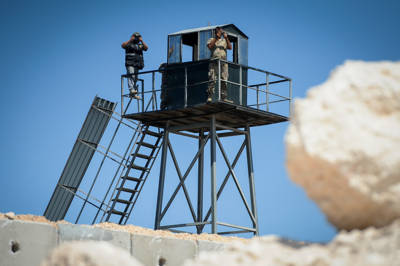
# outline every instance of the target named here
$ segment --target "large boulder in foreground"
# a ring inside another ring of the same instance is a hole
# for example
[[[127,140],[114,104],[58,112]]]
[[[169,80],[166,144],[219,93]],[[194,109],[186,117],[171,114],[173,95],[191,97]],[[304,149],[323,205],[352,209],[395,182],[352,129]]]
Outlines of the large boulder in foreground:
[[[284,266],[320,266],[337,265],[344,266],[365,265],[374,266],[399,265],[400,259],[400,221],[398,220],[391,225],[380,229],[373,228],[369,228],[362,231],[358,230],[354,230],[350,232],[342,231],[332,242],[325,246],[316,244],[306,246],[294,247],[283,242],[279,238],[270,236],[268,237],[254,238],[248,243],[244,243],[236,242],[226,250],[221,252],[216,252],[200,253],[199,257],[193,260],[185,262],[184,266],[217,266],[221,265],[240,266],[250,265],[255,266],[267,265]]]
[[[315,201],[326,215],[329,221],[339,229],[365,228],[372,225],[378,227],[386,225],[400,216],[400,62],[373,62],[347,61],[344,65],[337,67],[326,82],[309,90],[306,98],[295,101],[293,117],[285,138],[287,153],[287,166],[291,179],[305,189],[308,196]]]

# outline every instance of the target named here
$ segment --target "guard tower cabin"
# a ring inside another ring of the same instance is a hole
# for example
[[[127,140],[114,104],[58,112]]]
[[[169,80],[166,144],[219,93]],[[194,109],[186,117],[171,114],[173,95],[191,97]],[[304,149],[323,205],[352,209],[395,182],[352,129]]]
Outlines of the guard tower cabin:
[[[206,102],[207,98],[207,89],[211,82],[203,82],[208,80],[209,63],[219,64],[217,60],[209,62],[211,51],[207,46],[207,42],[210,38],[215,37],[214,30],[216,26],[181,31],[168,35],[168,62],[166,94],[166,109],[174,109],[178,107],[192,106]],[[247,85],[247,68],[241,68],[235,64],[239,64],[247,66],[248,50],[248,37],[234,25],[230,24],[220,26],[228,35],[233,47],[232,51],[228,51],[228,60],[234,64],[228,66],[229,75],[229,79],[232,83],[227,83],[228,99],[239,105],[247,105],[247,88],[243,85],[241,89],[238,84]],[[197,84],[189,88],[185,97],[185,88],[178,85],[184,84],[185,70],[187,73],[188,83]],[[217,84],[216,89],[212,98],[216,102],[220,97],[218,88],[219,84]],[[187,56],[183,56],[186,52]],[[238,72],[241,71],[241,76]],[[187,99],[186,103],[184,99]]]

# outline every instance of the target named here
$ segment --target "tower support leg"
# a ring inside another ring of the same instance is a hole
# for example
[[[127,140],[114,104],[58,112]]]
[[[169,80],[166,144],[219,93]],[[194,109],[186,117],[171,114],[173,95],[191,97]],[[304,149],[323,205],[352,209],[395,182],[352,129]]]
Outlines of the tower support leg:
[[[212,208],[211,224],[212,228],[211,229],[211,233],[216,234],[217,232],[217,205],[216,184],[216,122],[215,115],[213,115],[211,120],[209,133],[211,138],[210,139],[210,149],[211,155],[210,153],[211,171],[211,210]]]
[[[159,185],[158,190],[157,202],[156,209],[155,224],[154,229],[159,229],[160,227],[161,217],[162,205],[164,188],[165,178],[166,167],[169,138],[169,134],[168,127],[164,128],[164,133],[162,145],[162,153],[160,169]]]
[[[203,196],[204,170],[204,154],[203,150],[201,150],[202,145],[203,147],[204,139],[204,135],[203,130],[200,130],[199,137],[199,149],[201,153],[200,153],[198,161],[198,189],[197,210],[197,222],[202,222],[203,216]],[[197,226],[197,232],[198,234],[202,233],[203,226]]]
[[[253,221],[253,226],[256,230],[256,235],[259,235],[258,220],[256,202],[256,196],[254,178],[254,172],[252,155],[251,140],[250,131],[250,127],[246,125],[246,133],[245,137],[246,145],[247,161],[248,167],[249,187],[250,190],[251,204],[252,213],[255,219],[255,221]]]

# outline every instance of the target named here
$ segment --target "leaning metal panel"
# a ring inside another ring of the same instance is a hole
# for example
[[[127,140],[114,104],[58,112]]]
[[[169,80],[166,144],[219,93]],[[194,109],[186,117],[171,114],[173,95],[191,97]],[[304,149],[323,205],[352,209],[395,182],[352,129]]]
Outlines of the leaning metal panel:
[[[81,182],[95,151],[94,150],[99,143],[107,126],[110,119],[110,115],[114,111],[116,104],[96,96],[94,99],[84,123],[76,140],[73,148],[51,198],[45,211],[43,216],[52,221],[56,221],[64,218]]]

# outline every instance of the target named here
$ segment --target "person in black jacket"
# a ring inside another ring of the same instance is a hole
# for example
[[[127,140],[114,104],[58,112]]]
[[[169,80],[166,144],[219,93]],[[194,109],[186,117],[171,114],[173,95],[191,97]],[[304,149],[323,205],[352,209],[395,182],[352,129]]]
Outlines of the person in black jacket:
[[[137,88],[138,71],[144,68],[143,51],[148,51],[148,46],[143,40],[139,32],[135,32],[128,41],[124,42],[121,46],[125,51],[125,64],[128,76],[129,74],[128,83],[130,94],[133,98],[140,99],[140,97],[136,94],[138,93]]]

